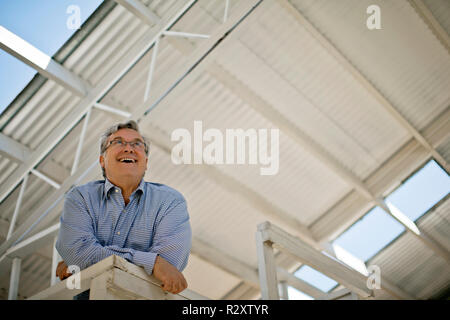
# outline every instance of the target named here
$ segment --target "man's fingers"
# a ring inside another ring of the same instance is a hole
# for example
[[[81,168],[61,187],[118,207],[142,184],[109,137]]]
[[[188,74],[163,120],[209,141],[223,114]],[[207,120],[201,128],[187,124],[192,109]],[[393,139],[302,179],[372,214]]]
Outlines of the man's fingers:
[[[163,287],[164,290],[168,292],[172,292],[172,286],[166,285]]]
[[[56,276],[59,277],[62,281],[65,272],[67,269],[67,267],[64,261],[60,261],[57,266],[56,271]]]
[[[187,285],[186,281],[182,281],[181,279],[177,282],[168,282],[164,284],[161,286],[163,290],[169,292],[173,294],[177,294],[185,289],[186,289]]]
[[[171,293],[176,294],[184,290],[185,288],[185,286],[180,282],[176,283],[169,283],[162,285],[163,290]]]

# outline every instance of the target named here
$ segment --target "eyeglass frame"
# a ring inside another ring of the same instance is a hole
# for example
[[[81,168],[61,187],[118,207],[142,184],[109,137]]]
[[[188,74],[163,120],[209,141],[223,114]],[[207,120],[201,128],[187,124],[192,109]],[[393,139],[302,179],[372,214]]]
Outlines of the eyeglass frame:
[[[133,141],[125,141],[124,139],[118,138],[116,138],[109,141],[108,145],[105,149],[105,151],[110,147],[113,145],[113,146],[117,146],[119,145],[124,148],[125,147],[129,144],[132,149],[136,150],[141,150],[141,147],[133,146],[134,143],[142,143],[142,150],[145,152],[147,145],[144,141],[138,139]],[[116,141],[119,143],[114,143]]]

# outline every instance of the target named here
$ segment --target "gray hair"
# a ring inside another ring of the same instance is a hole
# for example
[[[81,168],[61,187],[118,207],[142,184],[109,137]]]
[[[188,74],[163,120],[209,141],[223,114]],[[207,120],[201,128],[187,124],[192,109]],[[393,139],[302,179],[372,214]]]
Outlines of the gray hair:
[[[145,145],[145,153],[148,158],[149,150],[149,144],[150,146],[148,139],[140,133],[138,127],[137,123],[133,120],[130,120],[124,123],[119,123],[114,125],[110,127],[105,131],[101,137],[100,144],[100,155],[104,155],[108,146],[107,145],[108,138],[113,134],[121,129],[130,129],[134,130],[139,133],[142,137],[144,141]],[[102,166],[102,173],[104,178],[106,179],[106,175],[105,170]]]

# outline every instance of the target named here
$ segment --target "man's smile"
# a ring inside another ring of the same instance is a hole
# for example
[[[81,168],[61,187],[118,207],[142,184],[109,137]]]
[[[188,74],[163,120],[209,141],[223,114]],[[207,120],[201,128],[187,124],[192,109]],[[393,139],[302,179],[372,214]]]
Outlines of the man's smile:
[[[122,163],[136,163],[137,161],[136,159],[129,157],[122,157],[124,158],[119,158],[118,161]]]

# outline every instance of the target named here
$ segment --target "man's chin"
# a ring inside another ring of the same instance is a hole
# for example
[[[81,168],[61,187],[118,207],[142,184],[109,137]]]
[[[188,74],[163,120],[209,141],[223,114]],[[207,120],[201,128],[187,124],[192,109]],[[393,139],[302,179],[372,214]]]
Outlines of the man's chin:
[[[110,180],[115,182],[119,184],[126,183],[139,183],[142,179],[144,175],[139,175],[135,173],[131,172],[127,173],[128,172],[123,172],[119,175],[115,175],[114,177],[108,178]]]

